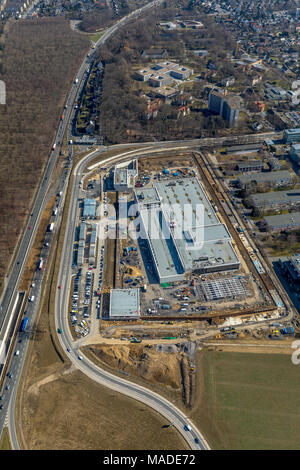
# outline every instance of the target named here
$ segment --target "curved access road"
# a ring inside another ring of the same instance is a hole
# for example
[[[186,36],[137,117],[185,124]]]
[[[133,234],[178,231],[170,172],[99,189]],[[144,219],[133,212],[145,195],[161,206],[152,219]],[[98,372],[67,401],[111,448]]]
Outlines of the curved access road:
[[[73,340],[68,323],[68,307],[72,270],[71,266],[74,235],[78,219],[78,206],[79,184],[82,178],[83,171],[90,160],[94,159],[97,154],[104,153],[106,151],[101,149],[93,152],[84,158],[76,167],[73,172],[73,177],[69,210],[68,219],[66,227],[64,244],[60,264],[60,268],[57,283],[62,287],[57,292],[55,304],[55,315],[56,327],[61,329],[62,333],[58,337],[63,348],[71,361],[76,367],[93,380],[107,387],[146,404],[158,412],[177,428],[187,442],[191,449],[196,450],[208,450],[209,446],[205,439],[197,428],[189,420],[180,409],[158,394],[146,388],[116,376],[101,369],[89,360],[79,349],[77,341]],[[107,165],[128,158],[124,152],[120,148],[120,156],[115,156],[103,159],[102,165]],[[145,149],[135,151],[136,155],[144,153]],[[186,426],[191,427],[188,431]],[[132,155],[132,151],[127,153]]]

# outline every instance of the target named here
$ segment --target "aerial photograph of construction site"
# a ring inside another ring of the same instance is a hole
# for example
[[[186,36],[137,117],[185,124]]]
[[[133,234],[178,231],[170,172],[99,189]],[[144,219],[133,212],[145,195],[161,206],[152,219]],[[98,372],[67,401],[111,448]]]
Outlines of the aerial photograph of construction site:
[[[61,451],[91,451],[80,454],[98,464],[135,466],[170,464],[201,464],[200,451],[229,450],[300,450],[300,210],[300,113],[299,50],[300,7],[296,1],[251,2],[247,1],[144,0],[64,2],[57,0],[0,0],[0,179],[1,230],[0,235],[0,450],[13,451],[48,451],[58,460]]]

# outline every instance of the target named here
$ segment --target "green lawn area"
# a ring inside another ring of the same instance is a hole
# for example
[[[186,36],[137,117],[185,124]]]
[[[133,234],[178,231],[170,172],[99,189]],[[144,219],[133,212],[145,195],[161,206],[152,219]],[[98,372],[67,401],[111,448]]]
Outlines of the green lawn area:
[[[293,365],[289,355],[269,354],[257,354],[222,352],[201,352],[199,361],[202,365],[199,380],[199,389],[201,397],[196,408],[191,415],[214,449],[300,449],[300,367]]]
[[[100,31],[102,32],[98,32],[93,34],[89,36],[92,41],[95,42],[96,42],[104,35],[105,31]]]

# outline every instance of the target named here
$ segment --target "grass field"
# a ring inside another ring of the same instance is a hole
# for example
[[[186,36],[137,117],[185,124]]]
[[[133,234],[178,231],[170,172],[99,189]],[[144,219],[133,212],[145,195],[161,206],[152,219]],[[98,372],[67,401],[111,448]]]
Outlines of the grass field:
[[[6,428],[5,428],[2,434],[2,436],[0,442],[0,451],[3,450],[10,450],[12,449],[11,446],[8,429]]]
[[[292,364],[290,355],[268,354],[255,354],[207,351],[199,353],[198,362],[198,379],[199,401],[191,416],[201,429],[213,448],[218,449],[300,449],[300,368]]]
[[[104,31],[100,31],[102,32],[98,32],[89,36],[92,41],[96,43],[103,35],[106,32]]]

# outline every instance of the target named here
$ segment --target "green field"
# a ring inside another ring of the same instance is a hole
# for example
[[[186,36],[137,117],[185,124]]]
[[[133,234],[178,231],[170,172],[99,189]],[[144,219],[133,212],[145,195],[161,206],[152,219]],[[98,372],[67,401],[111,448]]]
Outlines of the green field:
[[[93,34],[89,36],[90,38],[93,42],[97,42],[103,35],[106,32],[104,31],[100,31],[102,32],[98,32]]]
[[[191,416],[198,425],[214,449],[300,449],[300,366],[293,365],[289,355],[235,353],[227,352],[202,352],[200,356],[198,368],[199,376],[198,386],[201,397]]]

